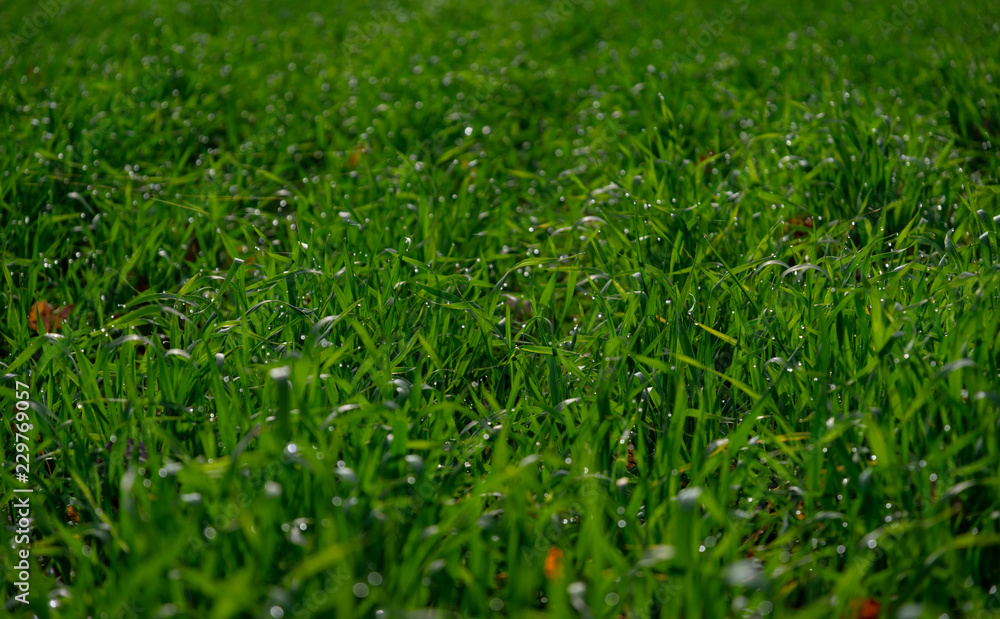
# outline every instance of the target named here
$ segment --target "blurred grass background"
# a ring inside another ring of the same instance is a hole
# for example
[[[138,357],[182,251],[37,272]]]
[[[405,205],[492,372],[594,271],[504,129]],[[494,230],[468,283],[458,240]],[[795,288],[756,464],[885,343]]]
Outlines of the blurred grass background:
[[[996,616],[998,579],[998,164],[1000,7],[987,2],[769,2],[505,1],[474,7],[463,2],[51,2],[0,6],[0,216],[3,275],[4,548],[14,537],[13,377],[29,384],[34,428],[32,592],[29,608],[13,601],[15,551],[4,551],[5,608],[15,617],[303,617]],[[29,321],[30,307],[71,307],[64,323]]]

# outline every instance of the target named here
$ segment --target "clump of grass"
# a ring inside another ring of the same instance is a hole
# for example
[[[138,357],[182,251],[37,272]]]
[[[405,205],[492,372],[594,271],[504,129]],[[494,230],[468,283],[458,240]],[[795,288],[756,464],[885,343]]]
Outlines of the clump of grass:
[[[3,411],[13,407],[15,378],[30,385],[34,448],[32,602],[5,604],[16,616],[322,617],[327,616],[717,616],[965,616],[996,609],[1000,534],[998,485],[998,159],[993,139],[1000,117],[995,8],[924,3],[834,7],[732,2],[725,23],[706,7],[668,9],[625,0],[551,4],[509,0],[470,14],[452,1],[358,5],[210,2],[132,6],[74,2],[41,19],[34,5],[3,7],[11,32],[0,69],[0,224],[3,228]],[[5,418],[4,498],[15,488],[13,438]],[[51,308],[71,308],[60,323],[32,320],[30,307],[43,301]],[[6,506],[2,541],[11,549],[14,514]],[[4,551],[4,582],[11,583],[16,554]],[[19,27],[44,21],[29,37]]]

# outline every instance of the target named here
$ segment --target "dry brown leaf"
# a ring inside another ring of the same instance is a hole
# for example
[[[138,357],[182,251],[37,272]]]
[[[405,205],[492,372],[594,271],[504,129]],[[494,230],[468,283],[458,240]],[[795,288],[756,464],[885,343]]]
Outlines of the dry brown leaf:
[[[65,321],[74,305],[68,305],[58,309],[53,308],[49,303],[43,300],[33,304],[29,310],[28,325],[31,330],[40,333],[39,322],[44,328],[44,332],[49,333],[54,333],[58,331],[63,321]]]

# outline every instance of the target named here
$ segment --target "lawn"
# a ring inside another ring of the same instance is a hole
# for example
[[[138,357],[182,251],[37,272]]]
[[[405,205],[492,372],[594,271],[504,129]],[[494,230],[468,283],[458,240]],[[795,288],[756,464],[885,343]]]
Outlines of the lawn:
[[[1000,147],[1000,8],[995,2],[722,0],[693,3],[627,0],[360,2],[7,0],[0,9],[0,370],[2,616],[116,619],[136,617],[251,618],[810,617],[1000,617]]]

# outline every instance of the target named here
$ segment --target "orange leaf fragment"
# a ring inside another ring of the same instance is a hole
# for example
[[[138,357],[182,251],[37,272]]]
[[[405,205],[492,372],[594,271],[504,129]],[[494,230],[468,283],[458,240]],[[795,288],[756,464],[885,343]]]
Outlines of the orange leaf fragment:
[[[866,598],[861,600],[853,600],[850,604],[852,615],[855,619],[878,619],[881,605],[877,600],[870,598]]]
[[[550,547],[547,553],[544,565],[544,573],[547,579],[551,581],[561,579],[563,574],[564,553],[559,547]]]
[[[352,170],[358,167],[361,157],[363,153],[363,147],[360,143],[354,150],[353,150],[349,156],[347,163],[347,167]]]

